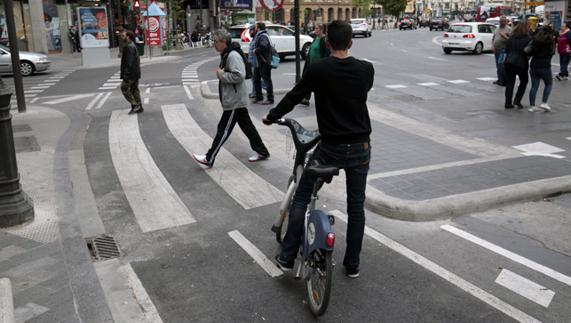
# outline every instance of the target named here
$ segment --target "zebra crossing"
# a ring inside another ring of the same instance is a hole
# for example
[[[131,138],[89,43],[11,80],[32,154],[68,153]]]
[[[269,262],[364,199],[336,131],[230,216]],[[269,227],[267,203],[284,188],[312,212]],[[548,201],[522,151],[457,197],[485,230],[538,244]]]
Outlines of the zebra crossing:
[[[202,65],[208,62],[219,59],[218,57],[215,57],[199,61],[189,65],[185,67],[181,73],[182,84],[186,86],[196,87],[200,86],[200,81],[198,75],[198,68]]]
[[[120,86],[121,82],[120,75],[120,71],[115,72],[110,78],[103,83],[103,85],[99,87],[99,90],[114,90],[118,88]]]
[[[421,82],[414,84],[423,87],[429,87],[446,86],[446,83],[457,85],[468,84],[472,82],[468,80],[458,79],[454,79],[452,80],[443,80],[440,83],[436,82]],[[388,84],[383,87],[390,89],[403,89],[408,88],[412,85],[408,84]],[[495,81],[497,79],[494,77],[478,77],[477,80],[485,82]]]
[[[75,71],[75,69],[66,69],[54,74],[43,74],[31,76],[24,79],[24,94],[26,101],[32,100],[48,89],[55,85]],[[8,88],[14,93],[11,98],[12,108],[17,108],[17,99],[15,93],[15,88],[12,79],[9,81],[4,80],[7,84]],[[48,78],[44,77],[44,75],[48,75]]]

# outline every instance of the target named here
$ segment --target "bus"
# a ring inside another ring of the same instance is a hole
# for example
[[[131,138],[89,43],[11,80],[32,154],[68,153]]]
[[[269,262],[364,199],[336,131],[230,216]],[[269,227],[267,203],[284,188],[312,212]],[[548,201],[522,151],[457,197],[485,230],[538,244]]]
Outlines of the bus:
[[[485,22],[487,19],[496,17],[507,16],[511,15],[512,9],[510,6],[494,5],[480,5],[477,11],[476,22]]]

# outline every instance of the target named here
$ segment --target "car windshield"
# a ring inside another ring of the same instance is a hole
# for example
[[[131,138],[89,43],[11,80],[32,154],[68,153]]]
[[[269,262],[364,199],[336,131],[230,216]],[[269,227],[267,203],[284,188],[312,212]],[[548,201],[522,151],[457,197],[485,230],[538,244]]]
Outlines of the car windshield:
[[[449,32],[456,33],[468,33],[472,32],[472,26],[466,25],[453,25],[449,27]]]
[[[355,20],[351,20],[351,24],[360,24],[364,23],[364,19],[359,19]]]
[[[0,48],[5,51],[10,52],[10,49],[7,47],[3,45],[0,45]]]
[[[241,37],[241,35],[244,29],[240,28],[231,28],[229,31],[231,38],[236,39],[242,38]]]

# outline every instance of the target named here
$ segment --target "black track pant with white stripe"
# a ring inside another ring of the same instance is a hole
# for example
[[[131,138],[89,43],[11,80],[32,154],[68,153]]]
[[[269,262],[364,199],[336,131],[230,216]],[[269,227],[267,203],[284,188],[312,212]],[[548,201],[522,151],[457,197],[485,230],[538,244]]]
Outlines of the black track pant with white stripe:
[[[237,123],[243,132],[249,140],[251,148],[260,155],[268,157],[269,153],[250,118],[247,108],[240,108],[230,111],[224,111],[218,125],[217,132],[211,147],[206,154],[206,158],[212,166],[214,164],[216,157],[225,141],[228,139],[236,123]]]

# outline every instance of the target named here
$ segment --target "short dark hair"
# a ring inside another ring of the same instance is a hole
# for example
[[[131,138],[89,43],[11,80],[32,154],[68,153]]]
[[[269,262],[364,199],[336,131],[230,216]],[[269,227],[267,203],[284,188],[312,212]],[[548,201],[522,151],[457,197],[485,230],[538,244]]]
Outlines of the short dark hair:
[[[352,27],[347,22],[339,20],[335,20],[328,25],[327,32],[327,40],[333,50],[347,50],[352,39]]]
[[[512,36],[521,37],[529,34],[529,29],[527,23],[524,21],[518,21],[516,25],[512,31]]]
[[[133,40],[131,41],[135,40],[135,36],[133,32],[130,30],[126,30],[128,31],[125,31],[126,36],[131,40]]]
[[[259,30],[266,30],[266,27],[265,23],[261,22],[257,22],[256,25]]]

